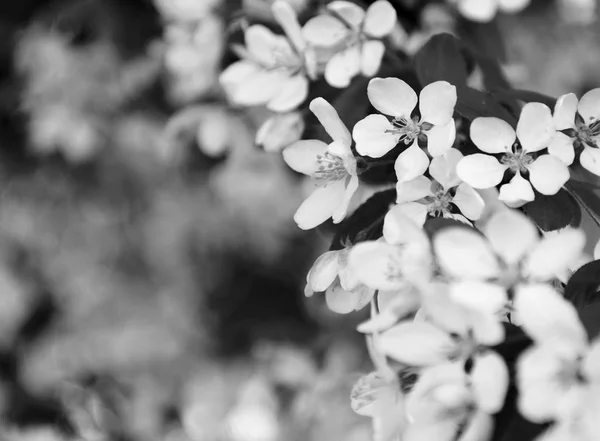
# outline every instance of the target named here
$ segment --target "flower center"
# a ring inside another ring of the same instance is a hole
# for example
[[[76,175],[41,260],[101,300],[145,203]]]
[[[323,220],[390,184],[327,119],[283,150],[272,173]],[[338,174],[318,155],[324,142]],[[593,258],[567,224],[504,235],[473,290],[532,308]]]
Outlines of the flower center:
[[[301,59],[288,47],[281,46],[277,45],[272,48],[272,57],[273,61],[272,65],[267,68],[267,70],[283,70],[291,76],[298,74],[303,70],[303,64]]]
[[[576,123],[577,138],[582,142],[590,146],[598,147],[598,143],[600,136],[600,120],[594,120],[587,124],[583,123]]]
[[[333,182],[345,179],[349,174],[344,165],[343,159],[328,152],[327,152],[322,155],[317,155],[317,161],[318,167],[314,174],[318,185],[325,186]]]
[[[432,195],[425,198],[427,203],[427,207],[428,213],[432,216],[436,217],[440,217],[450,213],[450,205],[452,201],[453,197],[447,192],[443,188],[438,182],[432,182],[431,189]]]
[[[512,152],[507,152],[501,159],[501,163],[507,166],[514,173],[522,172],[526,172],[528,166],[532,163],[534,159],[531,155],[526,153],[519,147],[515,145]]]
[[[417,117],[415,117],[412,119],[408,119],[404,117],[398,117],[391,120],[392,128],[386,129],[384,133],[391,133],[399,135],[399,141],[403,142],[406,144],[410,144],[421,134],[422,130],[421,125]]]

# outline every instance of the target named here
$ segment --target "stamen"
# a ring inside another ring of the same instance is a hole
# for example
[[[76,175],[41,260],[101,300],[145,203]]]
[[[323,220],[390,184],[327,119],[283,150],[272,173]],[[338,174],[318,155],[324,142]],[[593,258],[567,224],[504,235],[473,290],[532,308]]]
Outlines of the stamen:
[[[387,129],[386,128],[385,133],[391,133],[399,135],[399,142],[404,142],[405,144],[409,144],[413,142],[421,133],[422,129],[419,123],[417,118],[409,119],[402,117],[400,118],[394,118],[391,122],[393,128]]]
[[[514,173],[522,172],[526,172],[529,165],[533,162],[534,158],[530,155],[525,153],[520,147],[515,144],[512,152],[508,152],[502,157],[500,162],[505,165]]]
[[[318,167],[314,174],[314,175],[317,180],[319,185],[325,186],[333,182],[340,180],[345,179],[349,174],[344,165],[343,159],[339,157],[327,152],[322,155],[317,155],[317,161]]]

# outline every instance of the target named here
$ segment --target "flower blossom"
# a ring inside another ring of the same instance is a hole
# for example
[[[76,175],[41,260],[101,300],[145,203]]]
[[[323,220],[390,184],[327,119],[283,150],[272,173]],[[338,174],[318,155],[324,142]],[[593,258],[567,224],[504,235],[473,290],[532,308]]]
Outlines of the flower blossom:
[[[574,146],[582,149],[579,160],[582,166],[592,173],[600,177],[600,88],[587,92],[579,101],[574,93],[561,96],[557,101],[554,111],[555,126],[558,131],[548,149],[549,153],[557,157],[567,165],[571,165],[575,157],[575,151]]]
[[[523,107],[516,131],[507,123],[499,118],[491,117],[476,118],[472,123],[470,129],[470,136],[475,145],[487,155],[479,153],[467,156],[461,160],[457,166],[457,174],[465,182],[478,189],[484,189],[496,186],[502,182],[505,172],[509,171],[513,176],[510,182],[501,186],[499,198],[508,206],[514,208],[519,207],[535,199],[534,188],[543,195],[555,195],[570,178],[567,166],[552,155],[538,153],[550,144],[555,132],[554,125],[550,109],[542,103],[528,103]]]
[[[379,0],[371,4],[366,11],[354,3],[341,0],[328,3],[327,8],[330,13],[316,16],[307,22],[303,28],[303,35],[307,42],[317,47],[341,48],[330,57],[325,66],[325,79],[331,86],[341,88],[347,87],[352,79],[361,73],[368,77],[375,75],[379,69],[385,49],[385,45],[380,39],[391,33],[396,25],[396,12],[392,5],[386,0]]]
[[[464,156],[456,149],[450,149],[446,154],[433,158],[429,167],[429,172],[433,179],[431,180],[424,176],[420,176],[411,181],[397,183],[397,206],[392,209],[386,217],[386,222],[393,222],[393,217],[396,212],[401,212],[409,217],[417,224],[422,226],[428,216],[451,218],[470,224],[469,220],[477,220],[482,215],[485,204],[483,198],[471,187],[467,184],[462,182],[455,173],[456,165]],[[452,212],[455,208],[459,209],[461,214]]]
[[[301,29],[294,11],[286,2],[278,0],[272,6],[274,15],[286,34],[288,38],[275,34],[263,25],[252,25],[245,30],[245,47],[235,47],[242,59],[228,66],[221,75],[220,82],[233,103],[243,106],[266,105],[268,109],[277,112],[287,112],[299,106],[307,98],[309,81],[308,77],[312,76],[311,64],[307,59],[306,43],[301,35]]]
[[[487,22],[492,21],[498,11],[512,14],[520,12],[530,4],[531,0],[449,0],[455,4],[461,15],[470,20],[478,22]]]
[[[301,229],[311,229],[332,218],[334,223],[339,223],[344,219],[350,202],[359,185],[356,161],[351,149],[352,137],[332,105],[322,98],[316,98],[310,103],[309,108],[315,115],[333,140],[329,145],[319,140],[304,140],[298,141],[283,150],[283,157],[286,163],[294,170],[312,177],[317,188],[301,205],[293,218]]]

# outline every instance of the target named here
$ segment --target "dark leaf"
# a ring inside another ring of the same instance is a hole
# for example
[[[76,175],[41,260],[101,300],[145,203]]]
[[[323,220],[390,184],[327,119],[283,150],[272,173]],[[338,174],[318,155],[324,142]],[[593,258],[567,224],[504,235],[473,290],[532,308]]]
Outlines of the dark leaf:
[[[463,19],[458,27],[462,41],[466,42],[480,53],[487,54],[488,57],[503,62],[507,61],[506,50],[503,37],[498,26],[497,20],[485,23],[475,22]]]
[[[581,203],[586,205],[584,206],[588,209],[596,215],[600,217],[600,187],[590,182],[585,182],[574,179],[571,179],[566,185],[567,189],[573,193],[574,193],[576,198],[580,199]]]
[[[384,218],[388,211],[391,205],[395,203],[396,197],[396,189],[390,189],[375,194],[363,204],[350,216],[340,223],[338,227],[330,248],[332,250],[338,250],[343,248],[345,243],[348,241],[353,244],[364,241],[370,240],[374,240],[382,236]]]
[[[515,99],[526,102],[539,102],[545,104],[553,110],[557,100],[553,97],[549,96],[536,92],[524,90],[505,89],[503,90],[498,89],[494,91],[494,95],[501,97]]]
[[[566,191],[562,189],[556,195],[548,196],[543,195],[536,192],[534,201],[527,204],[523,207],[523,211],[544,231],[552,231],[560,229],[570,225],[577,227],[581,222],[581,209],[575,199]]]
[[[565,298],[572,302],[578,308],[583,308],[599,299],[600,297],[597,292],[600,287],[600,260],[596,260],[585,265],[578,269],[571,277],[566,285],[564,294]]]
[[[440,217],[433,217],[427,219],[423,227],[428,236],[432,238],[440,231],[446,228],[453,227],[457,227],[469,229],[475,231],[473,228],[460,221],[452,219]]]
[[[580,319],[586,330],[590,339],[594,339],[600,335],[600,301],[595,301],[595,302],[578,311]]]
[[[434,36],[427,42],[415,56],[414,62],[417,76],[422,86],[425,86],[433,82],[443,80],[455,85],[465,85],[468,77],[468,70],[462,47],[460,41],[450,34],[442,33]]]
[[[489,93],[481,91],[465,86],[457,86],[458,100],[455,109],[460,115],[467,119],[472,120],[478,117],[496,117],[504,120],[516,128],[518,118],[508,110]]]

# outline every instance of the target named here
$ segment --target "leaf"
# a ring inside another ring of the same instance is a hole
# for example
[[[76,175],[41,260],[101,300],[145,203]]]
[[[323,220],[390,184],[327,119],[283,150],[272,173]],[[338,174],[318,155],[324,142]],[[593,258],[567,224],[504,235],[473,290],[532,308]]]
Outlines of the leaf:
[[[587,306],[579,311],[580,319],[586,330],[590,339],[596,339],[600,334],[600,301],[595,301],[595,302]]]
[[[414,63],[418,78],[423,87],[433,82],[443,80],[457,86],[466,84],[468,76],[467,64],[464,56],[461,42],[452,35],[446,33],[442,33],[434,36],[427,42],[415,56]]]
[[[554,231],[570,225],[576,227],[581,223],[582,214],[580,206],[574,198],[562,188],[556,195],[546,196],[536,192],[535,196],[535,200],[523,206],[523,211],[544,231]]]
[[[600,287],[600,260],[587,263],[577,270],[570,278],[565,288],[564,297],[573,303],[576,308],[583,308],[596,301],[600,298],[598,291]]]
[[[600,187],[592,183],[580,181],[575,179],[570,179],[565,186],[566,186],[567,190],[573,193],[576,199],[580,199],[581,203],[598,217],[600,217]]]
[[[391,189],[374,194],[351,215],[339,224],[337,231],[331,243],[330,250],[339,250],[344,248],[344,244],[348,241],[353,244],[364,241],[370,240],[374,240],[382,236],[384,218],[388,211],[391,205],[395,203],[396,193],[396,189]]]
[[[498,26],[497,18],[490,22],[483,23],[462,19],[458,27],[462,42],[468,42],[473,48],[481,53],[487,54],[490,59],[498,60],[498,62],[503,62],[507,61],[506,47],[504,41],[503,36]]]
[[[502,119],[515,128],[518,118],[514,115],[498,101],[490,93],[477,90],[467,86],[457,86],[458,99],[455,109],[461,116],[467,119],[472,120],[478,117],[496,117]]]
[[[501,100],[505,100],[509,98],[518,100],[526,102],[539,102],[545,104],[553,110],[557,100],[556,98],[532,91],[511,89],[499,89],[492,92],[497,98]]]
[[[446,228],[451,227],[460,227],[472,230],[475,230],[466,224],[457,220],[447,218],[439,217],[435,217],[431,218],[428,218],[425,223],[423,228],[427,235],[432,238],[440,231]]]

